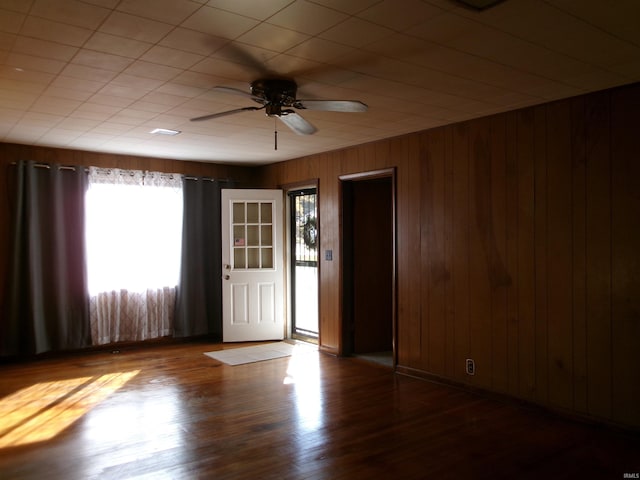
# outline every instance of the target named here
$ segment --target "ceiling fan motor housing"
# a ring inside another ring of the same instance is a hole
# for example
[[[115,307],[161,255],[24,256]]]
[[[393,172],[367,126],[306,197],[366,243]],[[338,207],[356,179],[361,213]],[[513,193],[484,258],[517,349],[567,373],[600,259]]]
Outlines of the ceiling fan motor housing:
[[[267,115],[276,115],[280,114],[282,106],[292,106],[296,100],[297,89],[297,85],[294,80],[279,78],[268,78],[264,79],[259,79],[251,83],[251,92],[253,96],[263,98],[266,102],[266,110]]]

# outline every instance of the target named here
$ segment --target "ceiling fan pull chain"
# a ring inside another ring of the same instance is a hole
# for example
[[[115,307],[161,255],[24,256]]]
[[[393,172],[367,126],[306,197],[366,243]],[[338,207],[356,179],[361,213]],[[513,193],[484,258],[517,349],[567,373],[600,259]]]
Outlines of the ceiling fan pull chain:
[[[277,133],[278,135],[277,128],[277,122],[275,118],[274,119],[274,150],[277,150]]]

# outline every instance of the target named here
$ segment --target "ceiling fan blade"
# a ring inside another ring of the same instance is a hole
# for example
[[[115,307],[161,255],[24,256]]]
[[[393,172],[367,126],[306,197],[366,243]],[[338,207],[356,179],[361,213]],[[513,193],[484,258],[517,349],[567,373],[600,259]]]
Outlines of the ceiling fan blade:
[[[324,111],[345,112],[364,112],[368,110],[368,106],[360,101],[350,100],[298,100],[294,105],[296,108],[303,109]]]
[[[260,110],[265,107],[244,107],[236,109],[212,114],[211,114],[193,118],[190,119],[190,121],[203,121],[226,116],[245,111]]]
[[[295,133],[299,135],[311,135],[317,131],[316,127],[314,126],[298,114],[292,111],[286,111],[282,114],[277,117],[284,123]]]
[[[223,86],[213,86],[212,89],[225,93],[236,95],[238,95],[249,98],[260,103],[264,103],[264,99],[253,95],[250,93],[236,88]]]

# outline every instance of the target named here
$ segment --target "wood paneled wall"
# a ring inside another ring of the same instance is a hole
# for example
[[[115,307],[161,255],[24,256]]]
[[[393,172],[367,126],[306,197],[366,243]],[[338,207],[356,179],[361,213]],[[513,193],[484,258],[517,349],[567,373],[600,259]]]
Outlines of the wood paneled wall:
[[[32,160],[40,163],[66,165],[94,166],[112,168],[132,169],[184,174],[217,178],[233,179],[241,185],[255,185],[255,169],[236,167],[200,162],[191,162],[145,157],[105,154],[83,151],[0,143],[0,302],[2,302],[6,288],[6,281],[11,234],[10,229],[10,216],[7,193],[7,176],[9,165],[19,160]],[[0,304],[0,313],[4,306]]]
[[[269,187],[319,178],[320,249],[333,249],[333,261],[321,261],[320,335],[323,349],[340,352],[340,175],[392,167],[397,167],[398,363],[406,371],[422,372],[531,401],[545,406],[624,425],[640,426],[640,373],[635,360],[640,343],[640,84],[614,89],[338,151],[262,167],[258,176]],[[465,358],[476,360],[476,376],[465,375]]]

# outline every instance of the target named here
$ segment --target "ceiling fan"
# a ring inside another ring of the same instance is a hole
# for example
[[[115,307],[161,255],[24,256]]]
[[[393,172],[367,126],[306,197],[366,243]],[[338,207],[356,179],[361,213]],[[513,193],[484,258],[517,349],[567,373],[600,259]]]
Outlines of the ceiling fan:
[[[368,108],[366,104],[356,100],[297,100],[297,83],[291,78],[274,76],[256,79],[250,85],[250,93],[233,87],[217,86],[212,89],[225,93],[244,96],[256,102],[262,106],[250,106],[192,118],[191,121],[203,121],[222,117],[245,111],[264,110],[266,116],[278,118],[294,132],[300,135],[311,135],[317,131],[316,127],[302,117],[294,110],[313,110],[339,112],[365,112]]]

